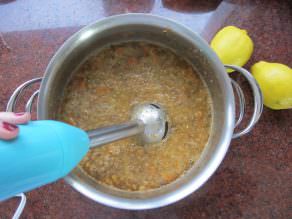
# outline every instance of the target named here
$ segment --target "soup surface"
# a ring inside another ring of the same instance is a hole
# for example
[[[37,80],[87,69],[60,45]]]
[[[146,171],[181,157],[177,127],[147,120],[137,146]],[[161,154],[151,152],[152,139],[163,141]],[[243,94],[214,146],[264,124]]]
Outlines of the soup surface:
[[[66,88],[58,119],[87,130],[129,121],[132,109],[136,104],[147,103],[158,103],[165,109],[168,116],[169,130],[167,138],[160,143],[141,146],[135,137],[122,140],[96,148],[91,149],[87,156],[81,161],[80,166],[83,171],[97,182],[123,190],[138,191],[157,188],[172,182],[182,175],[196,162],[208,140],[211,123],[211,102],[207,88],[199,76],[188,63],[167,49],[143,42],[132,42],[108,47],[86,61],[78,70]]]

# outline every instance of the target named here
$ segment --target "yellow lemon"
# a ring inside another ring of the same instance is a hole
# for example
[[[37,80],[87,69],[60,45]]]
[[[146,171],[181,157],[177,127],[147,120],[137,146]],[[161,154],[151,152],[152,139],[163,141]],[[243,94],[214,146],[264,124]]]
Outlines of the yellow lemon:
[[[220,59],[223,64],[229,64],[233,65],[242,66],[248,61],[252,54],[253,50],[253,42],[248,35],[246,30],[241,29],[234,26],[227,26],[220,30],[214,37],[211,42],[211,47],[216,53]],[[231,72],[235,70],[233,70],[229,69],[226,71]]]
[[[292,69],[287,66],[283,64],[277,63],[270,63],[261,61],[251,66],[251,71],[253,75],[257,81],[262,91],[264,99],[264,105],[272,109],[285,109],[292,108]]]

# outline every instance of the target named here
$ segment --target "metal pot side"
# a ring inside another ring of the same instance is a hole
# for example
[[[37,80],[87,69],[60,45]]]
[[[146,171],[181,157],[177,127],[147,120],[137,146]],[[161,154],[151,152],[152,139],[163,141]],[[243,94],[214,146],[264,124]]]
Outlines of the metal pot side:
[[[234,95],[230,80],[221,62],[205,41],[189,29],[171,20],[156,16],[143,14],[127,14],[110,17],[99,21],[85,27],[68,39],[52,58],[47,68],[41,85],[38,103],[37,119],[52,119],[56,118],[57,109],[61,102],[61,98],[65,87],[77,68],[91,55],[98,52],[103,48],[109,45],[130,41],[147,41],[170,49],[180,56],[184,57],[197,71],[205,82],[209,89],[213,104],[213,113],[212,130],[207,144],[200,158],[192,168],[182,177],[170,184],[157,189],[151,190],[144,192],[131,192],[123,191],[97,184],[83,173],[78,166],[65,178],[65,181],[86,196],[95,201],[111,207],[136,210],[141,209],[148,209],[160,207],[173,203],[185,197],[195,191],[207,181],[219,166],[223,159],[228,149],[234,129],[235,111]]]

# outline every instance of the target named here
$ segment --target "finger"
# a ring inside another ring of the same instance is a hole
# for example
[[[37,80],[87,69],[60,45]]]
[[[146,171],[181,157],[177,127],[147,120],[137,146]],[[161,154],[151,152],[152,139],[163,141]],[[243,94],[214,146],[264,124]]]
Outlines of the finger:
[[[11,124],[4,121],[1,121],[0,124],[0,139],[8,140],[11,139],[15,138],[18,134],[19,130],[17,126],[15,124]]]
[[[30,113],[24,112],[19,113],[9,112],[0,112],[0,120],[10,123],[15,124],[22,124],[26,123],[30,120],[31,116]]]

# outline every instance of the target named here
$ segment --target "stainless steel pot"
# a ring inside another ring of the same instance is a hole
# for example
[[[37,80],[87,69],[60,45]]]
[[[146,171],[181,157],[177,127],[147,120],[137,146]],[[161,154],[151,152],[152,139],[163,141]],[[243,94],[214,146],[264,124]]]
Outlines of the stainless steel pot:
[[[97,184],[89,178],[77,166],[69,175],[65,177],[65,181],[71,185],[77,190],[94,201],[113,207],[125,209],[147,209],[161,207],[175,202],[185,197],[195,191],[207,181],[221,163],[228,149],[231,139],[248,133],[258,120],[262,112],[263,102],[261,92],[256,82],[249,72],[239,67],[233,66],[227,66],[242,73],[251,86],[254,97],[254,111],[251,119],[246,128],[235,134],[234,127],[239,124],[244,113],[244,98],[241,88],[229,78],[223,65],[207,43],[191,30],[171,20],[156,16],[143,14],[126,14],[107,18],[87,26],[82,29],[67,40],[56,53],[50,62],[43,78],[36,78],[21,85],[13,94],[7,106],[7,111],[13,111],[18,98],[24,89],[37,82],[41,82],[40,91],[35,92],[28,102],[26,108],[30,111],[33,100],[39,92],[37,107],[37,119],[56,119],[56,110],[61,103],[61,98],[64,88],[78,67],[90,56],[108,45],[130,41],[146,41],[166,47],[188,60],[199,73],[209,88],[213,103],[213,123],[210,138],[199,160],[185,175],[169,185],[146,192],[128,192],[107,187]],[[232,85],[233,84],[240,101],[240,107],[239,118],[235,124],[235,100]]]

